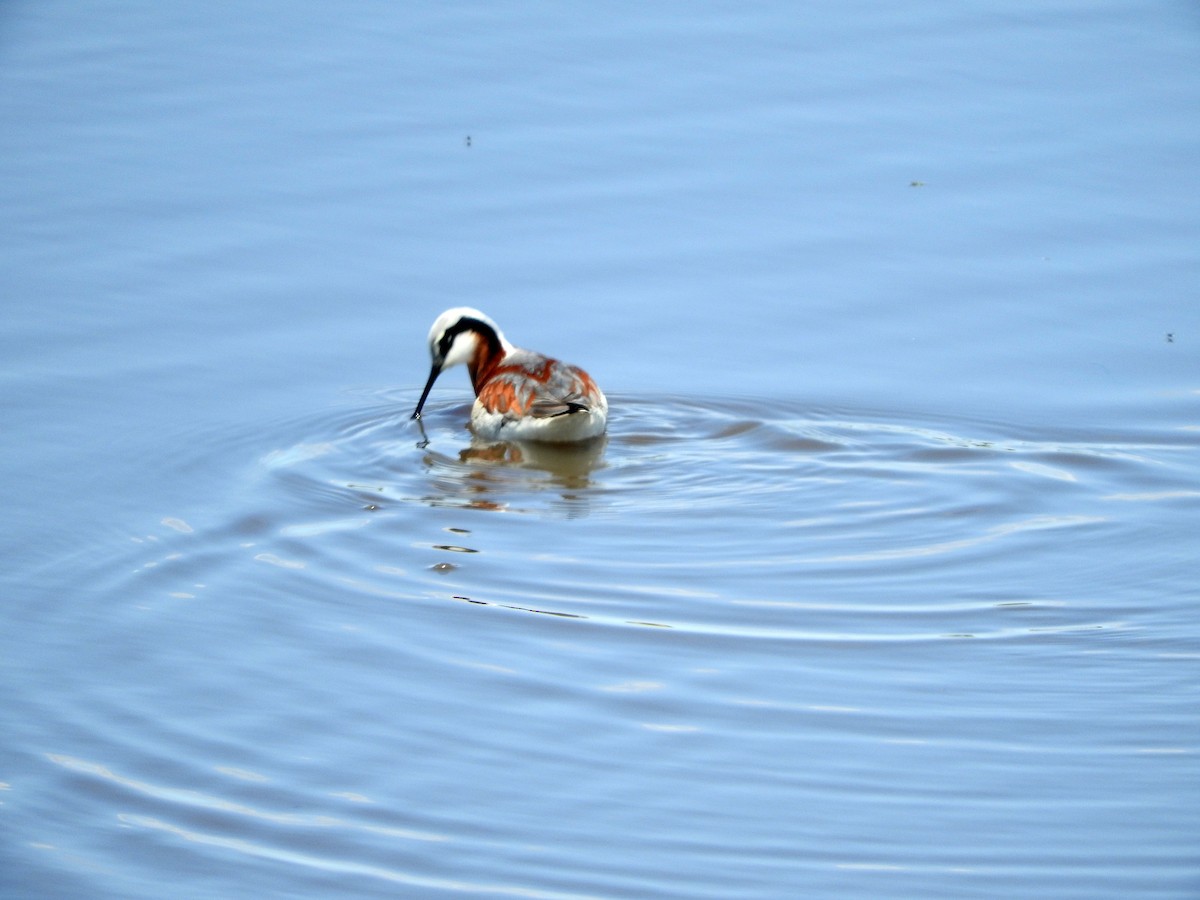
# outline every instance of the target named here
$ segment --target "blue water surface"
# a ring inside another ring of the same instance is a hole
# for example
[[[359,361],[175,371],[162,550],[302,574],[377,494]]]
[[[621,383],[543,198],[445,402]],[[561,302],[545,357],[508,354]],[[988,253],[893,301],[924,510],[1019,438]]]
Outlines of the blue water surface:
[[[259,4],[16,2],[0,11],[0,347],[3,419],[0,602],[0,894],[31,897],[288,896],[758,897],[1190,897],[1200,891],[1200,695],[1196,525],[1200,508],[1200,18],[1189,3],[853,3],[801,10],[790,4]],[[460,369],[440,378],[420,430],[408,418],[428,370],[427,330],[440,310],[465,304],[486,310],[515,342],[586,365],[611,398],[609,438],[589,454],[483,447],[465,431],[471,387]]]

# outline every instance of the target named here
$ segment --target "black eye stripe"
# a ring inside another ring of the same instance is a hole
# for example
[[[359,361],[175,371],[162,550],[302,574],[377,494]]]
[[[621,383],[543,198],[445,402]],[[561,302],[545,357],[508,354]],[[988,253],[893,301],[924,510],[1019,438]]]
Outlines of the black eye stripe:
[[[487,343],[492,352],[500,352],[500,341],[494,329],[486,323],[471,317],[463,317],[447,328],[440,338],[438,344],[439,354],[444,356],[448,353],[456,337],[461,333],[471,331],[476,333]]]

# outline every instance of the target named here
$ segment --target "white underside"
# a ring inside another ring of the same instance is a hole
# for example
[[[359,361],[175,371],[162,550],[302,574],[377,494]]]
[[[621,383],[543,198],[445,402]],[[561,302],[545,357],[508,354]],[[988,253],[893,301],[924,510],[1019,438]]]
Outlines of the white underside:
[[[471,422],[472,431],[481,438],[492,440],[548,442],[557,443],[578,442],[597,437],[605,432],[607,417],[607,402],[602,396],[599,403],[594,405],[589,410],[543,418],[529,416],[515,417],[486,411],[477,399],[472,407]]]

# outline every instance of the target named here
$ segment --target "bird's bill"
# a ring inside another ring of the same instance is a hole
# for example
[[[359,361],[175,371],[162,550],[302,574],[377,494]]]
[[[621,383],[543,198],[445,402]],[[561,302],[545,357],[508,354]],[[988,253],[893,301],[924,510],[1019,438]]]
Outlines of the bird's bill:
[[[412,416],[413,419],[420,419],[423,407],[435,381],[440,373],[440,366],[434,363],[431,369],[428,379]]]

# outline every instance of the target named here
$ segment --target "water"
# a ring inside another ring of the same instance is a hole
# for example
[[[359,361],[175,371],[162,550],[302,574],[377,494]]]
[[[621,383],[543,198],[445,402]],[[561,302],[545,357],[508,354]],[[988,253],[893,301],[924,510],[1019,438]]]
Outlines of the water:
[[[237,16],[190,4],[10,4],[0,22],[0,213],[4,278],[3,628],[0,641],[0,887],[7,896],[155,897],[170,882],[191,896],[1194,896],[1200,887],[1197,571],[1200,196],[1200,26],[1189,6],[1065,3],[949,9],[858,4],[801,14],[783,4],[542,9],[534,4],[248,8]],[[442,376],[419,432],[408,417],[428,369],[424,335],[438,311],[462,303],[485,308],[516,342],[586,365],[611,397],[611,434],[591,455],[480,447],[465,430],[470,393],[461,370]]]

